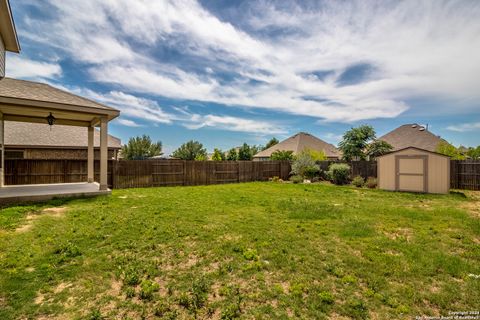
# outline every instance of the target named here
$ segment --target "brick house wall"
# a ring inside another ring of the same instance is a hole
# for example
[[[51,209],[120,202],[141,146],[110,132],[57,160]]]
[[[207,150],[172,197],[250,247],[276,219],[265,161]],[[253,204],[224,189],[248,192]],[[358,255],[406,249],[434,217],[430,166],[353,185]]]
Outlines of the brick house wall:
[[[18,158],[29,159],[81,159],[87,160],[87,149],[67,149],[41,148],[9,149],[7,148],[5,152],[5,158],[8,159]],[[114,149],[108,149],[108,159],[117,159],[118,150]],[[96,149],[94,152],[94,158],[98,160],[100,157],[100,150]]]

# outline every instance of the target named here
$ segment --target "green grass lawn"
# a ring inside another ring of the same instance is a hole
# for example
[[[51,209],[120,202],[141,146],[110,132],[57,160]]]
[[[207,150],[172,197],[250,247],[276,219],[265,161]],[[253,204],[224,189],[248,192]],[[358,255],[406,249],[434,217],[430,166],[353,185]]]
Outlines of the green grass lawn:
[[[480,202],[460,193],[448,195],[420,195],[317,184],[301,185],[266,182],[209,186],[115,190],[111,197],[52,202],[42,205],[0,209],[0,319],[137,319],[141,318],[190,319],[235,319],[322,319],[333,318],[410,319],[414,316],[446,314],[450,311],[480,311]]]

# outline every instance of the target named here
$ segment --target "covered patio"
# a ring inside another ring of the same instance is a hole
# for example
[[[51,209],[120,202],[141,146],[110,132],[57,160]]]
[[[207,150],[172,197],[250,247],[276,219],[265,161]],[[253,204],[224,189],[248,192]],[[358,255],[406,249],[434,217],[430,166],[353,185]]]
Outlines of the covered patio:
[[[46,200],[57,197],[63,197],[89,195],[109,194],[107,178],[108,152],[108,122],[119,116],[120,112],[115,109],[42,83],[5,78],[0,83],[0,146],[1,150],[0,173],[0,204],[7,202],[20,202]],[[4,154],[5,150],[4,137],[5,121],[12,121],[36,123],[47,123],[52,126],[59,125],[77,126],[84,127],[88,132],[88,170],[87,181],[82,183],[44,185],[28,185],[6,186],[4,177],[5,159]],[[100,177],[98,183],[94,181],[94,133],[95,127],[100,127]]]

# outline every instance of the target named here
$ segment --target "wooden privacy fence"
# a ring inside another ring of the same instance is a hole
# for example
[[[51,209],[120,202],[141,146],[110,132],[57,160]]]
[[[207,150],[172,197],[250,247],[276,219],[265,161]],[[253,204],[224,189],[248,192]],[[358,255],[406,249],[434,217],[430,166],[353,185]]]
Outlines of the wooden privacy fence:
[[[450,172],[451,178],[451,188],[459,189],[476,190],[480,190],[480,160],[451,160]]]
[[[108,167],[108,184],[110,188],[124,188],[181,185],[201,185],[255,181],[265,181],[272,177],[277,176],[285,180],[289,177],[291,166],[288,161],[225,161],[221,162],[211,161],[155,160],[141,160],[123,161],[110,160]],[[83,182],[87,180],[87,160],[35,160],[19,159],[11,160],[5,159],[5,181],[6,185],[64,183]],[[480,190],[480,160],[451,160],[451,187],[457,189]],[[359,175],[365,178],[377,176],[377,163],[373,161],[355,161],[348,163],[351,167],[351,177]],[[326,171],[331,163],[335,163],[337,161],[320,161],[319,165],[322,170]],[[99,161],[95,161],[95,180],[99,181]]]
[[[121,161],[110,160],[108,167],[108,183],[110,188],[125,188],[182,185],[201,185],[256,181],[264,181],[276,176],[284,179],[288,179],[291,168],[289,161],[225,161],[221,162],[213,161],[154,160],[143,160]],[[24,184],[39,184],[83,182],[87,180],[87,160],[33,160],[19,159],[17,160],[5,160],[5,181],[7,185]],[[98,182],[99,174],[99,161],[95,161],[95,178]]]
[[[322,171],[327,171],[329,167],[332,163],[345,163],[349,165],[351,169],[350,170],[350,174],[352,178],[356,176],[360,176],[364,178],[373,177],[377,177],[377,161],[353,161],[349,162],[335,161],[319,161],[317,163]]]

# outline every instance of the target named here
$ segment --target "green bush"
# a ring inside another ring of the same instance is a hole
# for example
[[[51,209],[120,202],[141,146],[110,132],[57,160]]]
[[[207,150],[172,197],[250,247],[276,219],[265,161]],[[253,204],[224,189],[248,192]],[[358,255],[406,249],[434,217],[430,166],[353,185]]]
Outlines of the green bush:
[[[295,184],[302,183],[304,179],[303,178],[302,176],[298,175],[294,175],[290,177],[289,180]]]
[[[352,185],[354,185],[356,187],[363,187],[364,183],[365,183],[364,178],[358,175],[354,177],[352,181]]]
[[[337,185],[341,185],[348,184],[350,179],[350,167],[348,164],[340,163],[334,163],[329,166],[328,175],[330,179],[333,183]]]
[[[373,189],[377,187],[377,179],[374,177],[368,177],[368,179],[366,181],[365,185],[369,188]]]
[[[318,165],[316,164],[315,160],[309,152],[303,152],[296,156],[296,157],[292,164],[292,174],[301,176],[303,178],[308,178],[310,179],[317,175],[320,170]]]

